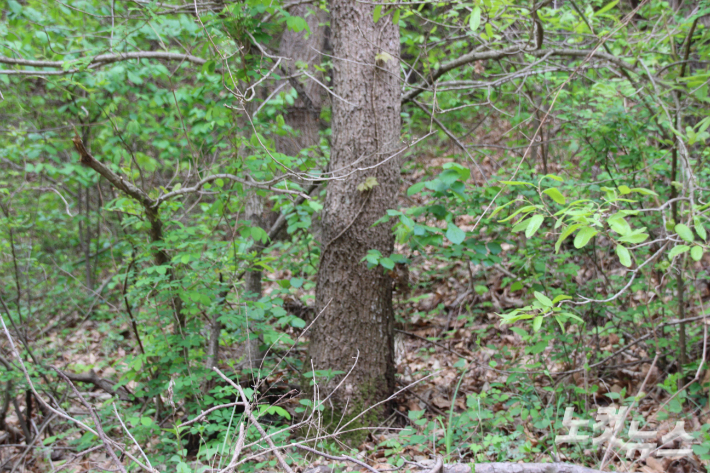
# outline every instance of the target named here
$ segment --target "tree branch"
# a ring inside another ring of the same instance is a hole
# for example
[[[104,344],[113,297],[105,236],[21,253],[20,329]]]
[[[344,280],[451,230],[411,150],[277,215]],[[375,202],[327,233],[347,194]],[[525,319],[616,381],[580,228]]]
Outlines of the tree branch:
[[[625,70],[636,73],[638,71],[636,67],[611,54],[597,51],[572,49],[547,49],[527,50],[520,45],[516,45],[501,50],[481,52],[474,51],[441,65],[441,67],[431,75],[431,78],[424,83],[416,86],[414,88],[402,95],[401,102],[405,103],[412,100],[422,93],[429,90],[432,85],[441,77],[448,72],[452,70],[479,60],[500,59],[504,57],[522,53],[530,55],[534,57],[552,56],[565,57],[585,57],[591,54],[595,57],[609,62]]]
[[[263,184],[255,181],[248,181],[231,174],[222,173],[206,177],[201,180],[193,186],[179,189],[168,193],[159,197],[156,201],[157,205],[175,196],[196,192],[207,183],[212,182],[218,179],[225,179],[234,181],[240,183],[245,186],[266,190],[268,190],[279,193],[296,195],[304,199],[311,199],[308,195],[296,190],[280,189],[267,184]]]
[[[148,194],[128,181],[123,179],[123,177],[117,174],[106,166],[95,159],[92,154],[87,151],[80,136],[76,135],[72,140],[76,149],[80,156],[80,163],[91,168],[111,183],[115,187],[141,203],[147,209],[155,209],[159,202],[149,197]]]
[[[201,65],[206,63],[207,60],[189,54],[158,51],[140,51],[133,52],[110,54],[102,54],[94,57],[89,61],[88,65],[93,68],[112,63],[134,59],[160,59],[176,61],[185,61]],[[53,68],[62,69],[66,63],[81,62],[82,59],[66,61],[33,60],[21,58],[17,59],[4,56],[0,56],[0,64],[16,65],[23,66]],[[3,74],[20,72],[33,73],[38,73],[43,71],[14,71],[0,70]],[[80,71],[76,69],[69,71],[61,71],[62,74]]]
[[[142,400],[139,398],[134,398],[132,394],[124,387],[114,388],[115,383],[106,379],[100,377],[92,370],[88,371],[90,372],[79,374],[68,372],[60,371],[60,373],[73,382],[79,382],[92,384],[106,392],[117,397],[122,401],[127,401]]]

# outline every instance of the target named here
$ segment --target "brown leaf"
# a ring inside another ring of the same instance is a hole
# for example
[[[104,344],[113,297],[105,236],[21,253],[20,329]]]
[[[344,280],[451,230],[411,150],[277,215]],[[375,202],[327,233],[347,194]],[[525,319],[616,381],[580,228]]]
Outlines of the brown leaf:
[[[651,456],[650,456],[646,458],[646,466],[651,469],[652,472],[663,473],[664,473],[664,468],[661,462],[655,458]]]
[[[446,399],[443,396],[437,395],[433,397],[431,401],[433,405],[440,409],[447,409],[451,407],[451,401]]]

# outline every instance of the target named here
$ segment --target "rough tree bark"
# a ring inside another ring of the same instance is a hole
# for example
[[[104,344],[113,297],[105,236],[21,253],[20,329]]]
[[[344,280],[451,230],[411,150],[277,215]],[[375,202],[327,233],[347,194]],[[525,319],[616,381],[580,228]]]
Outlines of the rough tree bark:
[[[394,207],[399,183],[399,158],[386,160],[395,153],[400,143],[400,102],[398,53],[399,49],[399,28],[389,16],[373,22],[373,4],[341,0],[332,0],[330,4],[333,47],[334,87],[330,170],[337,176],[349,176],[329,181],[323,212],[323,245],[316,292],[316,313],[320,314],[311,334],[310,354],[315,370],[336,370],[348,372],[358,355],[356,366],[341,388],[331,398],[335,423],[344,413],[346,420],[392,394],[394,386],[392,281],[378,268],[370,270],[361,260],[371,248],[387,256],[392,253],[394,241],[390,226],[385,224],[371,226],[389,209]],[[385,414],[387,405],[372,410],[358,422],[369,423]],[[343,376],[319,381],[321,392],[330,391]],[[378,183],[372,189],[361,191],[356,188],[369,177],[375,177]],[[311,363],[306,363],[305,370],[310,371]],[[367,169],[348,174],[356,168]]]
[[[305,31],[297,32],[286,30],[281,39],[279,50],[279,55],[288,59],[282,69],[289,75],[296,73],[298,69],[298,63],[307,64],[306,72],[324,84],[322,73],[312,66],[321,63],[321,53],[326,47],[326,32],[325,21],[327,20],[325,12],[312,5],[304,4],[293,7],[290,11],[291,15],[304,18],[309,26],[310,34]],[[319,131],[320,127],[319,114],[325,99],[323,87],[315,81],[306,77],[301,80],[295,79],[302,85],[296,89],[303,93],[306,97],[299,96],[292,106],[287,109],[284,118],[285,123],[294,129],[298,134],[275,138],[277,151],[288,155],[295,156],[303,149],[313,146],[319,142]]]

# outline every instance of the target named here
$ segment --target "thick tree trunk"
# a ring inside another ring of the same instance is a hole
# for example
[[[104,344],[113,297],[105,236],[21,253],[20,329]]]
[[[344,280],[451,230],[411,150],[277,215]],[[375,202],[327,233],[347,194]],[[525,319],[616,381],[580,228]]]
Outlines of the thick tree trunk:
[[[400,178],[400,158],[389,159],[400,146],[400,99],[398,54],[399,48],[399,29],[389,16],[373,22],[373,4],[342,0],[332,0],[330,4],[334,70],[334,94],[332,121],[332,143],[330,169],[336,176],[346,177],[329,181],[323,215],[323,245],[316,294],[316,313],[320,314],[311,334],[310,353],[315,370],[336,370],[348,372],[357,359],[357,364],[341,388],[331,398],[336,424],[343,413],[348,419],[391,395],[394,388],[392,282],[381,268],[368,269],[362,259],[371,248],[387,256],[391,255],[394,241],[390,225],[371,226],[389,209],[394,207]],[[381,406],[369,412],[363,423],[368,423],[385,414],[386,406]],[[329,392],[343,375],[326,382],[322,378],[319,383],[321,393]],[[375,177],[378,183],[370,191],[356,189],[369,177]],[[310,363],[306,363],[305,371],[310,371]],[[367,170],[353,172],[357,168]]]

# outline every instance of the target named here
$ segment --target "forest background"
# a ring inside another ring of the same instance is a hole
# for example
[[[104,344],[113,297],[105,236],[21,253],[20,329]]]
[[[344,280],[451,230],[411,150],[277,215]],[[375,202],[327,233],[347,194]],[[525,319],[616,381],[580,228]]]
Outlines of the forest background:
[[[293,471],[321,463],[365,471],[471,465],[560,462],[616,471],[705,471],[710,461],[710,420],[706,306],[710,297],[707,254],[710,24],[710,2],[702,1],[614,0],[332,1],[223,0],[166,3],[153,0],[3,0],[0,27],[0,297],[3,331],[0,343],[0,464],[11,471]],[[628,439],[624,424],[646,431],[651,456],[611,439],[607,445],[554,441],[578,421],[589,435],[604,428],[589,422],[610,406],[627,407],[613,435]],[[682,421],[688,438],[666,437]],[[663,456],[671,445],[691,452]]]

